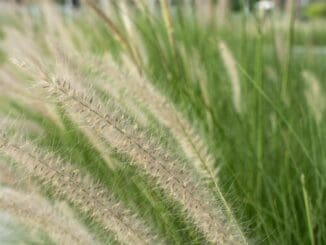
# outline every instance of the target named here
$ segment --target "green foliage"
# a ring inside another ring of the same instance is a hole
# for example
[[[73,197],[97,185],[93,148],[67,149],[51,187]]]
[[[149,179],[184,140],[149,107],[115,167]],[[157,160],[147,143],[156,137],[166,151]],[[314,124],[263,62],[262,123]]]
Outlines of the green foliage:
[[[326,18],[326,3],[324,2],[314,2],[316,3],[312,3],[307,6],[305,12],[308,17],[313,19],[322,18]]]

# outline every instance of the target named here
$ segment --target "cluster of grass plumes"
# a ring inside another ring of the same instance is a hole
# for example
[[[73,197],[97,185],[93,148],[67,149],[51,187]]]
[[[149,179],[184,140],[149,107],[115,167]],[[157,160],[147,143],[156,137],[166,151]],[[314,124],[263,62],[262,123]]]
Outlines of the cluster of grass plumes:
[[[59,244],[96,244],[96,242],[84,227],[70,215],[66,215],[67,211],[63,205],[58,205],[54,206],[41,196],[34,193],[25,193],[21,191],[17,191],[16,189],[7,187],[1,187],[0,192],[0,206],[2,210],[12,215],[22,223],[29,226],[31,230],[40,229],[45,231],[51,238],[51,239]]]
[[[1,208],[14,215],[21,216],[20,221],[29,224],[43,226],[43,232],[51,234],[50,239],[59,244],[77,243],[93,244],[110,241],[126,244],[156,244],[173,242],[227,244],[245,244],[246,240],[217,184],[214,160],[202,139],[182,115],[150,82],[141,69],[131,46],[101,9],[91,3],[90,5],[95,11],[114,32],[117,39],[131,56],[131,64],[127,57],[123,68],[113,59],[97,62],[97,58],[90,51],[85,55],[80,54],[74,42],[74,35],[79,38],[84,34],[82,28],[74,22],[66,26],[54,6],[46,4],[42,10],[46,20],[44,26],[39,23],[39,33],[23,33],[7,27],[6,38],[2,45],[5,50],[12,65],[7,64],[3,74],[4,84],[9,76],[14,82],[13,87],[3,84],[9,91],[1,95],[9,102],[15,104],[14,115],[25,114],[45,129],[32,135],[9,131],[4,127],[0,128],[8,135],[1,137],[0,150],[8,162],[13,161],[17,169],[21,169],[35,186],[40,185],[45,199],[59,199],[67,202],[81,220],[86,219],[86,229],[93,226],[94,237],[84,238],[75,234],[75,230],[68,229],[60,237],[60,227],[56,227],[58,217],[52,219],[42,212],[42,206],[37,214],[34,206],[23,208],[19,206],[18,193],[7,197],[17,199],[12,206],[7,203],[12,202],[3,196]],[[119,182],[119,174],[131,179],[125,186],[126,199],[114,186],[108,187],[109,179],[113,177]],[[26,12],[21,12],[22,16],[16,18],[20,21],[19,25],[27,27],[34,24],[27,20]],[[65,150],[50,144],[53,139],[60,145],[68,134],[72,139],[64,143],[69,148]],[[218,192],[218,196],[214,195],[206,179],[215,183],[214,187]],[[17,134],[25,140],[10,140],[12,132]],[[42,33],[48,42],[37,41],[37,37]],[[27,103],[23,106],[20,96],[24,97]],[[174,233],[167,234],[167,229],[175,229]],[[77,145],[81,137],[85,145]],[[69,151],[73,151],[76,155],[68,157]],[[53,211],[52,215],[60,216],[59,212]],[[138,184],[136,175],[143,179]],[[31,146],[30,140],[36,141],[35,145]],[[94,19],[90,18],[89,22],[94,24]],[[90,75],[83,74],[90,69]],[[170,13],[165,8],[165,16]],[[161,198],[155,197],[160,192]],[[106,236],[113,239],[106,240]],[[134,102],[137,106],[131,107]],[[128,185],[133,187],[128,190]],[[33,106],[37,106],[33,112]]]
[[[306,30],[311,24],[272,18],[266,19],[228,15],[214,10],[226,7],[196,1],[195,6],[170,6],[166,0],[160,0],[154,9],[143,1],[120,1],[103,7],[91,0],[84,1],[81,9],[67,11],[46,2],[36,8],[18,8],[2,16],[5,20],[0,27],[4,34],[0,43],[2,64],[0,70],[0,128],[5,134],[0,143],[0,184],[0,210],[18,218],[18,222],[26,223],[27,228],[40,230],[56,243],[123,244],[244,244],[249,241],[261,244],[322,244],[326,242],[325,181],[325,101],[325,90],[322,79],[326,75],[324,67],[325,57],[316,51],[314,38],[305,37]],[[321,38],[323,31],[318,24],[308,31]],[[69,210],[69,214],[56,205],[59,199]],[[23,209],[20,199],[27,200],[32,204]],[[66,227],[57,227],[62,220],[66,220]],[[40,210],[35,210],[34,202],[40,202]]]
[[[27,145],[15,144],[11,143],[5,138],[1,138],[1,151],[11,158],[25,167],[26,174],[37,177],[43,185],[49,185],[53,190],[55,196],[65,196],[72,204],[85,212],[89,212],[90,216],[99,221],[104,227],[104,228],[113,232],[117,240],[123,243],[127,243],[131,241],[136,244],[151,244],[157,243],[155,236],[151,237],[150,233],[132,213],[124,209],[119,202],[115,201],[106,191],[103,187],[92,182],[89,176],[80,177],[78,170],[70,167],[69,165],[62,162],[50,153],[46,153],[38,152],[37,148]]]

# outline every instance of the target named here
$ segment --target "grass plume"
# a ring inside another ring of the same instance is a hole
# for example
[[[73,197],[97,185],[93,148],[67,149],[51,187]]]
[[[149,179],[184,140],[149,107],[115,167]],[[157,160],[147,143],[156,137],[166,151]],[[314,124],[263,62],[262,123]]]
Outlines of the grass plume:
[[[62,102],[65,108],[72,113],[73,117],[78,118],[83,125],[89,127],[98,132],[102,139],[122,153],[126,154],[133,160],[134,164],[145,170],[157,183],[161,187],[174,199],[181,203],[187,216],[191,219],[206,236],[208,240],[214,243],[235,242],[243,239],[234,228],[234,224],[228,224],[222,210],[219,210],[211,196],[206,190],[193,181],[192,177],[182,167],[182,162],[160,146],[155,140],[146,136],[146,132],[142,132],[136,123],[132,123],[120,108],[112,101],[105,106],[99,102],[92,96],[88,96],[82,92],[74,89],[70,83],[59,79],[43,81],[42,86],[55,99]],[[104,107],[109,107],[111,111],[106,111]]]
[[[113,233],[115,238],[119,241],[128,244],[132,241],[132,244],[151,244],[156,240],[141,222],[130,212],[122,207],[123,206],[107,193],[103,187],[94,183],[89,176],[85,176],[81,177],[78,170],[63,162],[52,154],[40,152],[38,149],[28,144],[22,145],[10,143],[6,138],[1,137],[0,146],[0,150],[5,154],[23,166],[27,174],[40,178],[43,184],[48,184],[53,188],[56,195],[64,197],[77,206],[84,212],[89,213],[94,219],[103,224],[104,228]]]
[[[33,230],[37,228],[43,230],[48,234],[49,234],[52,241],[58,244],[97,244],[97,243],[82,225],[70,215],[68,216],[61,209],[58,204],[56,208],[47,201],[47,200],[36,194],[29,194],[6,187],[0,187],[0,209],[12,215],[22,223],[32,227]]]

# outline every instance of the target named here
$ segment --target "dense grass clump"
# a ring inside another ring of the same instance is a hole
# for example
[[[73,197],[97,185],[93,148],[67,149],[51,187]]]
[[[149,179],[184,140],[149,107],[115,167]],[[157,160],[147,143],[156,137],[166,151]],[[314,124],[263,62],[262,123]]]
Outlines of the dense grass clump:
[[[326,157],[324,147],[326,143],[324,64],[326,37],[322,21],[303,23],[291,16],[241,16],[219,12],[214,8],[179,6],[171,8],[166,0],[161,0],[157,9],[151,9],[142,0],[129,4],[123,0],[103,8],[90,0],[84,2],[83,8],[68,12],[46,2],[36,8],[6,6],[11,11],[1,12],[0,81],[0,213],[11,218],[6,227],[24,225],[19,229],[33,231],[28,239],[22,231],[21,241],[61,244],[319,244],[326,243],[325,178]]]

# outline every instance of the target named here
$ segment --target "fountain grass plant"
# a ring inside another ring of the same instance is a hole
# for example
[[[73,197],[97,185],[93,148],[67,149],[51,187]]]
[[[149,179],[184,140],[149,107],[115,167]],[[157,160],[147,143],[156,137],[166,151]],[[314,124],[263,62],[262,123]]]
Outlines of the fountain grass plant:
[[[221,24],[211,10],[204,19],[199,19],[206,10],[179,6],[172,8],[163,0],[155,13],[140,0],[131,5],[123,1],[110,5],[107,10],[89,0],[81,10],[66,13],[54,5],[47,3],[32,11],[11,6],[11,12],[1,13],[1,31],[0,108],[1,115],[0,162],[0,208],[26,225],[25,229],[43,233],[46,240],[58,244],[252,244],[322,244],[326,242],[325,184],[325,103],[324,64],[326,57],[318,52],[326,35],[320,22],[307,24],[271,16],[261,19],[245,16],[240,17],[231,15]],[[65,233],[57,222],[65,222]],[[29,203],[26,207],[21,204],[22,200]]]

